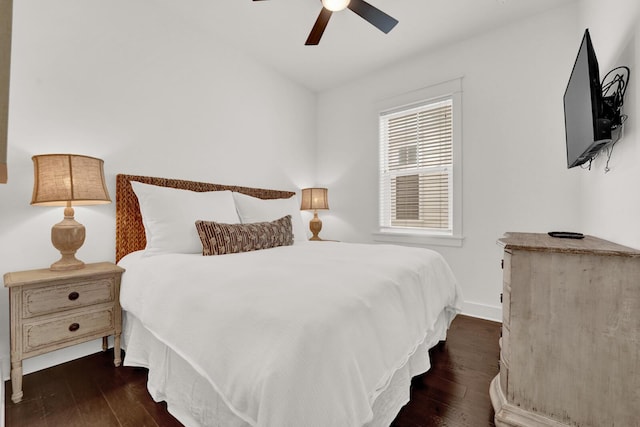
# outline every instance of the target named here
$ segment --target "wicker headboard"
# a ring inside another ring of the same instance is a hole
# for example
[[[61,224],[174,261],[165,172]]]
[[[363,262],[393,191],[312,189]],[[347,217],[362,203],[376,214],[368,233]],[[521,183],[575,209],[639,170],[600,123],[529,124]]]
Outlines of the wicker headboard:
[[[129,181],[136,181],[152,185],[182,189],[201,192],[212,191],[230,190],[263,199],[285,199],[294,196],[295,192],[225,185],[173,179],[130,175],[118,174],[116,178],[116,262],[129,253],[146,248],[146,238],[139,206],[137,198]]]

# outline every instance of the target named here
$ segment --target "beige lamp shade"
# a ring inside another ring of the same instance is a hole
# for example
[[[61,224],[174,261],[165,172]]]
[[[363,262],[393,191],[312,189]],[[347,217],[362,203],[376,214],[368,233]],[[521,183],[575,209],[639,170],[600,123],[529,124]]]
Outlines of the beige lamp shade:
[[[325,209],[329,209],[328,200],[328,190],[325,188],[306,188],[302,190],[302,195],[301,210],[310,210]]]
[[[85,264],[75,257],[75,253],[83,245],[85,238],[85,227],[74,219],[74,212],[73,205],[89,205],[111,203],[104,179],[103,163],[101,159],[81,155],[63,154],[48,154],[31,157],[34,163],[34,186],[31,204],[46,206],[65,206],[63,221],[54,225],[51,231],[51,240],[53,244],[61,253],[61,259],[51,265],[51,270],[71,270],[83,268]]]
[[[88,205],[110,203],[111,199],[109,197],[105,182],[103,168],[103,160],[87,156],[67,154],[48,154],[31,157],[34,163],[34,184],[31,204],[35,205],[56,206],[77,205]]]
[[[328,202],[328,190],[325,188],[304,188],[302,192],[301,210],[314,210],[314,216],[310,222],[309,227],[313,234],[310,240],[316,241],[317,240],[323,240],[318,236],[322,228],[322,221],[318,218],[317,209],[329,209]]]

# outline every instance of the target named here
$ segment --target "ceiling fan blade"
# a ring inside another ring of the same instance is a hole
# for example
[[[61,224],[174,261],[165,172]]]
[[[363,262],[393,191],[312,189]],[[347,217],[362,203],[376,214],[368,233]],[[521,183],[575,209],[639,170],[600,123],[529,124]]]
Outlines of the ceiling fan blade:
[[[390,16],[363,0],[351,0],[348,6],[348,8],[385,33],[387,33],[393,29],[398,22],[396,19]]]
[[[327,25],[332,14],[331,11],[323,7],[304,45],[318,45],[320,40]]]

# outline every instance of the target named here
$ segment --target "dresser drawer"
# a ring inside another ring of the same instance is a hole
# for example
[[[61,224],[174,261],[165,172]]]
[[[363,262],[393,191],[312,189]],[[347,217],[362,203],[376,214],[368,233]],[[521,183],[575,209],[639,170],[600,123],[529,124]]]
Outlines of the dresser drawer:
[[[113,305],[97,309],[73,312],[65,316],[46,316],[36,321],[24,322],[23,327],[23,351],[26,353],[68,342],[94,335],[99,336],[109,333],[115,328],[114,308]]]
[[[503,324],[510,325],[511,303],[511,286],[507,283],[503,283],[502,302]]]
[[[508,362],[501,358],[500,361],[500,370],[499,374],[500,378],[500,386],[504,394],[507,395],[509,391],[508,388],[509,366]]]
[[[502,336],[500,339],[501,343],[500,348],[500,355],[501,359],[505,361],[508,364],[511,358],[511,354],[510,351],[511,347],[510,336],[510,331],[509,327],[508,327],[503,324],[502,329]]]
[[[509,335],[510,335],[509,328],[502,325],[502,338],[500,338],[500,388],[502,388],[502,392],[506,394],[508,391],[507,387],[509,382],[509,369],[510,361],[509,363],[510,353],[510,344],[511,346]]]
[[[506,283],[510,284],[511,282],[511,255],[509,252],[505,251],[503,253],[502,267],[503,269],[503,281]]]
[[[23,289],[23,318],[27,318],[80,307],[113,301],[115,297],[115,283],[112,277],[89,280],[44,287],[27,289]]]

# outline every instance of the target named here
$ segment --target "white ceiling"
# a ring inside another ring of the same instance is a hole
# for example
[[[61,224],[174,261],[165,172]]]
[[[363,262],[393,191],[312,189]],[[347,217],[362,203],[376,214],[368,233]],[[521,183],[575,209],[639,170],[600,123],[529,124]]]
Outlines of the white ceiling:
[[[225,41],[316,92],[327,89],[422,51],[449,44],[538,13],[570,3],[577,0],[367,0],[371,4],[399,20],[399,24],[386,35],[348,9],[333,13],[319,46],[305,46],[304,43],[321,9],[321,0],[273,0],[263,1],[241,0],[183,0],[178,2],[165,0],[165,5],[172,8],[195,29]]]

